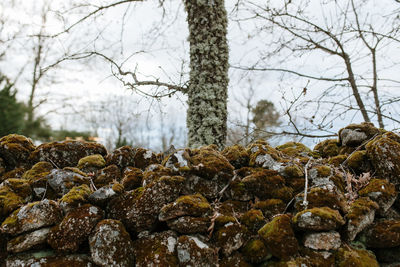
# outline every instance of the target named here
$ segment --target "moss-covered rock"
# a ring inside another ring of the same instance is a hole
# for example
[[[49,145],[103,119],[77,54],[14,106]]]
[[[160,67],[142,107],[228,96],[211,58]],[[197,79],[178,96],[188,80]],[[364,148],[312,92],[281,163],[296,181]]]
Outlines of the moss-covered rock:
[[[41,161],[32,166],[32,168],[27,171],[23,173],[22,178],[25,179],[26,179],[32,182],[42,179],[48,175],[53,168],[52,164],[48,162],[42,161]]]
[[[125,229],[124,225],[119,220],[104,219],[97,224],[89,238],[89,243],[92,260],[99,266],[133,266],[135,261],[134,255],[133,244],[129,234]]]
[[[138,237],[138,239],[134,241],[134,252],[136,260],[136,266],[140,267],[151,266],[179,266],[178,259],[176,252],[177,240],[177,236],[175,232],[169,230],[164,232],[149,234],[146,232],[142,235]]]
[[[248,166],[249,162],[249,154],[245,147],[241,145],[237,144],[226,148],[222,151],[222,155],[237,169],[247,166]]]
[[[133,157],[134,165],[131,166],[144,170],[147,166],[148,166],[152,164],[156,164],[160,163],[157,158],[156,154],[151,151],[147,149],[139,148],[138,147],[135,151],[134,158]]]
[[[286,205],[281,199],[268,199],[263,201],[259,201],[254,204],[254,208],[257,209],[261,210],[266,219],[272,219],[273,216],[283,213],[285,211]]]
[[[201,177],[194,175],[186,175],[185,178],[186,178],[183,189],[182,190],[182,194],[189,195],[198,193],[202,195],[209,200],[213,200],[219,196],[219,193],[226,184],[226,182],[220,181],[219,181],[218,177],[211,180],[205,179]]]
[[[61,223],[51,229],[50,233],[47,240],[51,247],[55,250],[59,252],[77,252],[80,246],[88,237],[91,231],[104,216],[104,212],[100,209],[96,207],[89,204],[86,204],[73,210],[66,215],[61,222]]]
[[[184,236],[186,235],[178,237],[177,249],[177,253],[179,261],[179,266],[203,266],[207,267],[216,266],[218,263],[218,254],[217,250],[209,245],[206,241],[202,240],[198,237],[194,236]]]
[[[317,152],[321,157],[325,158],[337,156],[339,154],[340,144],[339,146],[339,141],[336,139],[327,139],[329,140],[325,140],[317,144],[314,148],[314,152]]]
[[[124,187],[126,191],[132,190],[141,186],[142,186],[143,175],[143,171],[137,168],[132,167],[128,166],[123,171],[122,176],[122,180],[121,182]]]
[[[340,192],[336,191],[335,188],[329,189],[327,188],[315,187],[310,189],[310,190],[307,194],[307,208],[324,207],[328,207],[332,209],[339,210],[345,212],[347,208],[347,204],[344,195]],[[304,193],[300,193],[295,198],[295,207],[298,212],[304,209],[303,203],[304,197]]]
[[[400,143],[390,138],[386,135],[382,135],[384,136],[378,137],[371,141],[366,145],[367,154],[371,161],[375,171],[380,177],[389,179],[392,183],[396,184],[400,184],[399,176],[400,178]]]
[[[336,266],[343,267],[353,266],[362,267],[379,267],[379,265],[374,254],[367,250],[361,249],[353,248],[349,246],[344,246],[340,248],[339,248],[337,252],[335,257],[336,259]]]
[[[291,226],[291,219],[289,215],[278,215],[272,219],[272,221],[264,225],[258,232],[259,235],[262,239],[270,253],[274,256],[283,259],[287,259],[294,255],[298,252],[298,242],[294,234],[293,230]]]
[[[30,158],[33,162],[45,161],[50,162],[59,168],[69,167],[73,167],[77,165],[80,159],[90,155],[97,154],[104,156],[108,153],[105,148],[102,144],[80,141],[66,140],[68,141],[55,142],[47,143],[40,145],[31,153]]]
[[[72,266],[77,267],[89,267],[94,266],[89,256],[84,254],[56,255],[51,251],[46,250],[24,254],[18,254],[14,256],[7,258],[6,262],[6,266],[11,267],[29,266],[52,267]]]
[[[71,210],[85,203],[87,203],[87,199],[91,193],[90,187],[85,184],[82,185],[74,187],[66,194],[59,200],[60,207],[63,209],[64,213],[68,213]]]
[[[284,201],[288,201],[292,198],[293,190],[285,185],[285,180],[276,171],[270,170],[263,170],[250,175],[242,179],[242,184],[243,182],[245,188],[248,192],[261,199],[265,199],[274,198],[281,199]]]
[[[116,166],[118,165],[110,165],[98,171],[94,179],[94,183],[97,189],[98,188],[99,188],[107,185],[113,182],[120,182],[121,180],[121,174],[120,169]]]
[[[128,166],[130,166],[135,167],[134,158],[136,151],[136,149],[130,146],[124,146],[114,150],[113,152],[107,155],[105,159],[108,166],[113,164],[118,166],[118,167],[122,169]]]
[[[31,139],[25,137],[20,135],[15,134],[11,134],[0,138],[0,157],[4,160],[5,164],[7,170],[11,170],[17,167],[21,166],[25,167],[30,166],[31,162],[30,163],[29,157],[32,151],[34,151],[35,147]]]
[[[78,186],[84,184],[89,184],[89,180],[85,177],[75,172],[69,170],[55,169],[54,169],[50,171],[50,172],[46,177],[48,185],[59,195],[57,196],[61,196],[69,192],[69,190],[73,188],[74,186]]]
[[[174,172],[170,169],[163,166],[159,164],[155,164],[148,166],[144,172],[143,173],[142,186],[145,186],[150,184],[158,180],[160,177],[165,176],[173,176],[173,174]]]
[[[83,171],[86,172],[94,172],[106,166],[106,162],[102,155],[98,154],[93,154],[95,155],[90,155],[80,159],[78,162],[77,167],[78,168]]]
[[[272,147],[266,144],[259,144],[255,143],[257,144],[251,144],[248,149],[250,156],[249,166],[256,167],[260,167],[277,171],[281,170],[283,168],[283,164],[281,162],[281,154],[279,151]]]
[[[252,239],[247,242],[245,246],[242,247],[241,251],[245,259],[249,262],[253,264],[258,264],[269,259],[272,256],[269,252],[264,243],[261,239],[257,238],[256,239]]]
[[[243,253],[235,252],[233,254],[227,257],[224,257],[220,259],[219,264],[220,267],[249,267],[254,266],[249,263],[248,263],[242,254]]]
[[[375,216],[375,210],[379,207],[377,203],[371,200],[367,197],[361,197],[354,201],[350,206],[349,212],[347,213],[346,218],[347,222],[346,231],[347,238],[351,241],[355,239],[356,235],[371,224],[374,220]]]
[[[24,167],[18,167],[10,171],[4,173],[1,177],[0,183],[1,182],[8,179],[15,178],[21,178],[24,173],[26,170],[26,168]]]
[[[228,223],[213,233],[213,239],[217,247],[220,248],[222,253],[226,256],[230,255],[237,250],[245,243],[247,239],[248,231],[246,227],[242,225],[235,223]]]
[[[251,231],[255,233],[264,225],[266,220],[261,210],[255,209],[251,209],[240,216],[240,222],[244,225]]]
[[[361,150],[351,153],[347,159],[346,164],[351,170],[358,174],[369,172],[371,169],[371,163],[367,155],[367,151],[365,150]]]
[[[321,207],[317,208],[307,209],[297,213],[293,218],[293,222],[298,229],[302,230],[325,231],[334,230],[341,226],[345,224],[345,222],[343,218],[337,210],[334,210],[328,207]]]
[[[400,246],[400,220],[382,220],[374,223],[367,228],[363,233],[363,240],[364,238],[366,243],[367,247],[376,248],[390,248]]]
[[[379,205],[378,213],[383,216],[393,204],[395,201],[397,196],[397,192],[394,184],[391,183],[383,179],[371,179],[367,185],[367,186],[362,189],[358,192],[360,196],[368,197]]]
[[[162,165],[166,167],[176,173],[179,172],[186,172],[190,170],[191,169],[191,165],[190,158],[191,150],[189,149],[180,149],[171,154],[164,158]]]
[[[287,156],[292,157],[307,157],[312,156],[312,150],[308,148],[308,147],[301,143],[295,142],[288,142],[284,144],[277,146],[276,149],[277,150],[281,152]]]
[[[11,253],[17,253],[27,251],[31,249],[39,249],[45,247],[46,242],[51,228],[49,227],[47,228],[42,228],[38,230],[24,234],[18,236],[12,239],[7,242],[7,251]]]
[[[367,122],[364,122],[360,124],[351,124],[342,129],[340,129],[338,134],[339,136],[339,142],[342,146],[355,147],[359,146],[360,145],[364,142],[368,140],[381,133],[383,131],[377,128],[371,123]]]
[[[52,225],[57,223],[61,221],[62,215],[61,210],[57,202],[50,200],[45,199],[45,200],[37,202],[30,203],[16,210],[8,217],[2,222],[0,230],[9,234],[14,235],[29,231],[35,230],[43,227]]]
[[[211,219],[208,217],[198,217],[186,216],[182,216],[177,218],[169,220],[167,222],[168,227],[173,230],[179,233],[184,234],[203,234],[207,233],[209,228],[211,224]]]
[[[212,148],[213,147],[203,147],[199,149],[194,149],[191,154],[190,161],[192,166],[190,171],[194,174],[206,179],[211,179],[217,176],[223,180],[227,180],[233,176],[233,172],[234,168],[226,158],[220,153]]]
[[[9,188],[15,193],[22,198],[24,203],[26,203],[32,200],[32,190],[30,184],[27,180],[23,179],[16,178],[14,179],[8,179],[3,182],[0,186],[3,185]]]
[[[4,161],[0,156],[0,180],[1,182],[1,177],[6,171],[6,166]]]
[[[193,195],[188,195],[182,196],[175,200],[175,201],[164,206],[161,209],[158,217],[160,221],[165,221],[176,218],[182,216],[192,216],[197,217],[204,216],[206,213],[211,211],[211,207],[207,200],[200,194]]]
[[[316,250],[334,250],[338,249],[341,245],[341,238],[339,233],[335,231],[330,231],[328,232],[314,232],[306,233],[304,237],[303,238],[303,243],[305,247],[310,248]]]

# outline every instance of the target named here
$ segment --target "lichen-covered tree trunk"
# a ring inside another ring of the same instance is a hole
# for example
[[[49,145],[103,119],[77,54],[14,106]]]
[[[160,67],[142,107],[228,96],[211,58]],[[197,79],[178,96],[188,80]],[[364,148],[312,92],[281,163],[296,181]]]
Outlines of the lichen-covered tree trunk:
[[[187,93],[188,97],[188,103],[187,120],[189,147],[197,147],[205,145],[214,144],[221,148],[225,145],[227,129],[227,104],[228,70],[229,66],[228,59],[229,54],[227,40],[227,15],[224,4],[224,0],[184,0],[189,30],[190,54],[190,79]]]

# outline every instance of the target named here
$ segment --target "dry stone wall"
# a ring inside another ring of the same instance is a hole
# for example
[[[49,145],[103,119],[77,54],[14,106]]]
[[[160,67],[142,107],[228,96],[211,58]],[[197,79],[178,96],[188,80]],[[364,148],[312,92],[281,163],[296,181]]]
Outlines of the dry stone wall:
[[[259,140],[246,147],[235,145],[220,151],[214,146],[173,151],[168,155],[156,154],[149,150],[125,146],[108,153],[101,144],[73,141],[55,142],[34,146],[30,139],[20,135],[8,135],[0,139],[0,262],[6,266],[242,266],[400,266],[400,221],[398,192],[400,181],[400,135],[379,129],[368,123],[350,125],[339,131],[339,138],[321,142],[312,150],[299,143],[290,142],[274,148],[265,141]]]

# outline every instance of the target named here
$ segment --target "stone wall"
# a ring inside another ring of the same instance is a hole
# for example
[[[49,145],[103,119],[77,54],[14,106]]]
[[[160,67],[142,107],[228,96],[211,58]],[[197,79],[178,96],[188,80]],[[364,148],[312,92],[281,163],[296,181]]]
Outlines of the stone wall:
[[[397,195],[400,178],[400,135],[373,127],[370,123],[347,126],[339,131],[339,140],[324,140],[312,150],[301,144],[292,142],[273,148],[266,141],[259,140],[245,148],[239,145],[228,147],[221,151],[212,146],[174,151],[169,155],[157,154],[145,149],[126,146],[109,153],[101,144],[74,141],[54,142],[35,147],[28,137],[9,135],[0,139],[0,261],[7,266],[276,266],[400,266],[400,205]]]

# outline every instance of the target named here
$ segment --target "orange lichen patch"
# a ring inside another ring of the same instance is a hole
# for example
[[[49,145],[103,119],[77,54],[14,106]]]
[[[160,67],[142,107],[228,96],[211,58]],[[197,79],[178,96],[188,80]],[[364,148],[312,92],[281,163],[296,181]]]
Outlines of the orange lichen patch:
[[[258,232],[259,235],[262,239],[265,245],[271,254],[279,258],[283,259],[287,259],[297,253],[299,245],[291,226],[291,217],[288,215],[279,215],[274,217],[272,221],[264,225]]]

